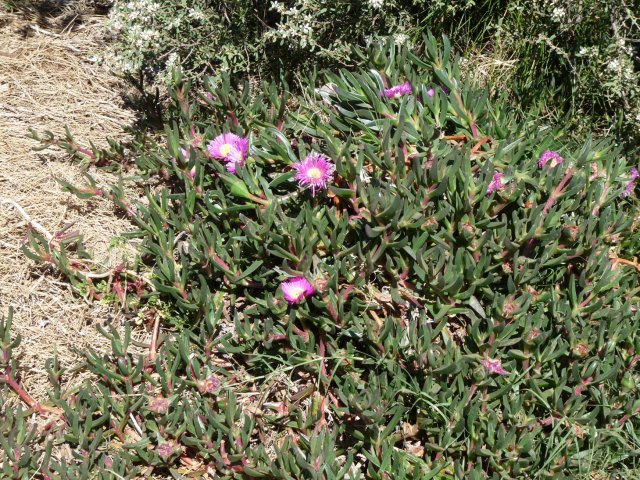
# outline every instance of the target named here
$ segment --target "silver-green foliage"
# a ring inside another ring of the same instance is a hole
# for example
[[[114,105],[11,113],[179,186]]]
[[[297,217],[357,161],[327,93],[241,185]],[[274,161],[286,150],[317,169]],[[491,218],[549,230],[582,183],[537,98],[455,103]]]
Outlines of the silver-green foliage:
[[[213,467],[220,478],[347,478],[436,478],[573,478],[601,467],[612,473],[638,464],[639,358],[638,270],[630,262],[639,252],[635,194],[626,196],[631,165],[608,143],[567,144],[533,120],[517,122],[505,100],[489,101],[487,92],[461,80],[457,61],[451,61],[448,41],[441,48],[429,37],[423,58],[390,44],[371,52],[369,69],[322,75],[322,83],[310,78],[305,95],[295,98],[273,85],[265,84],[257,98],[227,80],[191,102],[188,82],[176,80],[174,121],[166,129],[166,142],[141,144],[136,162],[143,175],[164,182],[134,209],[146,265],[152,269],[156,296],[171,306],[186,328],[175,338],[168,337],[151,366],[127,352],[129,340],[112,333],[114,356],[87,355],[87,366],[96,376],[97,386],[53,396],[69,420],[58,435],[78,453],[71,467],[105,471],[107,459],[121,475],[153,465],[160,472],[184,472],[184,458]],[[329,190],[313,198],[293,183],[290,165],[312,150],[323,152],[335,162],[337,175]],[[206,154],[206,142],[227,130],[251,137],[250,158],[234,177]],[[299,305],[287,305],[277,286],[290,274],[314,279],[318,292]],[[382,87],[410,80],[414,93],[399,99],[381,98]],[[559,151],[566,161],[539,169],[538,156],[547,149]],[[487,194],[494,172],[503,172],[504,189]],[[487,359],[500,360],[506,375],[494,374],[482,364]],[[15,419],[5,414],[2,431],[14,431]],[[186,159],[179,150],[190,145]]]

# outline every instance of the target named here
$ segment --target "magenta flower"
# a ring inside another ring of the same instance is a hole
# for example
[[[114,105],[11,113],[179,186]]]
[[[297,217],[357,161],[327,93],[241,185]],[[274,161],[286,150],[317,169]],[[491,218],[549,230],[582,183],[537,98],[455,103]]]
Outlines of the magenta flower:
[[[329,158],[322,154],[315,152],[311,152],[303,161],[292,164],[292,168],[297,172],[294,178],[298,181],[299,185],[304,188],[311,188],[313,197],[318,189],[327,189],[328,182],[332,180],[335,169],[334,165]]]
[[[225,133],[218,136],[208,144],[208,150],[212,157],[224,160],[226,160],[234,150],[240,151],[238,143],[242,138],[232,133]]]
[[[407,81],[405,83],[398,85],[392,87],[384,90],[383,95],[387,98],[398,98],[412,93],[412,88],[411,83]]]
[[[286,300],[291,304],[297,304],[305,298],[314,294],[315,290],[309,281],[304,276],[301,276],[282,282],[280,286]]]
[[[243,158],[246,158],[248,153],[249,147],[249,140],[248,138],[240,137],[237,141],[236,145],[237,147],[240,151]]]
[[[161,458],[166,462],[176,451],[176,447],[175,442],[171,441],[163,443],[156,447],[156,451]]]
[[[213,158],[221,159],[226,162],[226,169],[231,173],[236,173],[237,168],[242,166],[247,156],[249,145],[249,140],[238,136],[232,133],[226,133],[218,136],[208,144],[208,150],[210,154]]]
[[[148,409],[153,412],[159,414],[165,414],[168,412],[169,404],[169,399],[164,397],[159,396],[149,400],[148,405]]]
[[[187,161],[189,157],[189,154],[187,150],[183,148],[180,148],[180,151],[185,161]],[[175,165],[178,163],[178,159],[175,157],[173,158],[172,159],[172,164]]]
[[[431,88],[427,91],[427,95],[430,97],[433,97],[435,94],[435,90],[432,88]]]
[[[630,196],[635,187],[635,182],[636,180],[640,175],[636,167],[632,167],[631,170],[631,178],[628,182],[622,195],[624,197]]]
[[[203,380],[198,383],[198,387],[201,393],[211,393],[216,391],[220,389],[221,383],[219,379],[214,375],[210,375],[209,377]]]
[[[557,152],[553,151],[545,151],[540,157],[538,162],[539,168],[543,168],[550,161],[550,167],[553,168],[562,163],[564,160]]]
[[[226,168],[229,173],[235,174],[238,168],[242,167],[244,163],[245,156],[240,149],[233,149],[230,153],[226,160]]]
[[[492,359],[486,358],[481,362],[485,369],[490,373],[494,373],[500,375],[508,375],[508,372],[502,367],[501,360],[497,359]]]
[[[504,174],[499,172],[495,172],[493,176],[493,178],[487,190],[487,195],[489,195],[495,192],[504,188],[504,184],[502,182],[502,177],[504,177]]]

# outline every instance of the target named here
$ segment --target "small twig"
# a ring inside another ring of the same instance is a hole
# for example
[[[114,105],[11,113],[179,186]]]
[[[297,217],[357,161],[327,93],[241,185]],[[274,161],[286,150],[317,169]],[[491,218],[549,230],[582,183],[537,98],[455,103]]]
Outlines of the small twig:
[[[128,276],[139,279],[146,283],[152,291],[155,291],[155,287],[151,280],[133,271],[129,270],[121,270],[117,272],[119,273]],[[82,272],[78,272],[88,278],[95,279],[100,279],[112,277],[114,273],[113,271],[102,272],[104,273]]]
[[[0,240],[0,245],[4,246],[4,247],[16,250],[20,250],[20,246],[9,243],[2,240]]]
[[[183,230],[175,237],[174,242],[174,246],[184,237],[189,233]]]
[[[160,318],[162,316],[156,313],[155,317],[151,342],[149,346],[149,353],[148,357],[149,363],[155,362],[156,358],[157,343],[158,339],[159,332]]]
[[[31,219],[30,217],[20,205],[14,201],[10,199],[0,199],[0,203],[10,205],[19,213],[28,224],[40,233],[46,237],[49,242],[53,239],[53,235],[44,227],[39,223]]]
[[[489,137],[483,137],[483,138],[479,140],[477,144],[473,147],[471,151],[471,155],[475,155],[483,144],[487,142],[491,142],[491,138]]]
[[[31,30],[32,29],[36,32],[40,34],[43,34],[59,38],[61,36],[57,34],[40,28],[38,25],[30,25]]]
[[[617,257],[615,254],[611,254],[610,253],[609,258],[615,263],[631,266],[635,268],[639,273],[640,271],[640,263],[639,265],[637,261],[632,261]]]
[[[130,413],[130,419],[131,419],[136,430],[138,434],[142,437],[144,436],[143,432],[138,423],[133,415],[133,413]]]
[[[461,141],[463,141],[467,139],[466,135],[462,134],[459,134],[455,135],[446,135],[442,137],[443,139],[456,142]]]

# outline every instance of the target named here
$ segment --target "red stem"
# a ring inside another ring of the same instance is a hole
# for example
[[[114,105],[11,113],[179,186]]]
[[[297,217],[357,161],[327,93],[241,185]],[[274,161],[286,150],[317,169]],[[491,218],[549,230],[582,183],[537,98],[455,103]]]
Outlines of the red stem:
[[[544,207],[543,212],[543,216],[546,215],[555,202],[559,197],[563,189],[569,181],[573,174],[573,167],[570,167],[567,171],[566,175],[561,181],[547,201]]]
[[[76,145],[75,147],[77,151],[89,157],[94,160],[96,160],[96,156],[94,155],[92,151],[86,148],[82,147]]]
[[[569,181],[573,174],[573,167],[569,167],[565,176],[554,190],[545,204],[540,221],[541,225],[544,221],[546,215],[549,211],[561,194],[563,189]],[[533,246],[535,240],[535,236],[528,241],[523,253],[526,257]]]
[[[7,367],[5,374],[0,376],[0,383],[6,383],[10,389],[14,391],[27,406],[39,414],[50,413],[62,414],[62,410],[52,407],[42,406],[29,395],[11,375],[11,371],[10,367]]]

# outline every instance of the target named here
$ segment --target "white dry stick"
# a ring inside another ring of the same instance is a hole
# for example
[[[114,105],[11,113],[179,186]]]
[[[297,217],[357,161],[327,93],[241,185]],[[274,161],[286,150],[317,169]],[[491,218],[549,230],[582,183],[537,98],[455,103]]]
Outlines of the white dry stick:
[[[0,240],[0,245],[2,245],[4,247],[14,250],[20,250],[20,246],[9,243],[2,240]]]
[[[27,223],[37,231],[46,237],[49,242],[53,239],[53,235],[46,230],[41,224],[31,219],[30,217],[20,205],[14,201],[9,199],[0,199],[0,204],[4,204],[12,206],[23,218]]]

